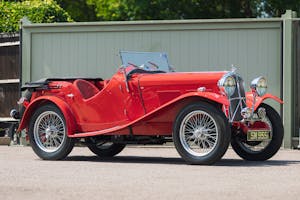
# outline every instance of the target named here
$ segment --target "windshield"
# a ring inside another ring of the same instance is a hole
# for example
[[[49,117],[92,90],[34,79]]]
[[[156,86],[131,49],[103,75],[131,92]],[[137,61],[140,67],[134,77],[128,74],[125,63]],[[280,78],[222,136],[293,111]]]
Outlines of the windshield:
[[[122,59],[122,65],[126,67],[132,65],[141,69],[149,71],[161,71],[168,72],[170,71],[170,67],[168,61],[167,54],[163,52],[142,52],[124,51],[120,51],[121,61]]]

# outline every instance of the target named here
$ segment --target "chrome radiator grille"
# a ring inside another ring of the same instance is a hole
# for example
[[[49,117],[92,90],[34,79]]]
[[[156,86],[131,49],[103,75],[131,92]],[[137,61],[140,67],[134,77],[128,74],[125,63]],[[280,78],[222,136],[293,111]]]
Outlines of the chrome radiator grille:
[[[229,112],[229,118],[230,122],[237,121],[239,121],[243,119],[241,115],[241,110],[246,107],[246,100],[245,95],[244,82],[242,78],[236,74],[234,74],[233,77],[235,78],[236,82],[236,88],[233,95],[229,98],[230,103]]]

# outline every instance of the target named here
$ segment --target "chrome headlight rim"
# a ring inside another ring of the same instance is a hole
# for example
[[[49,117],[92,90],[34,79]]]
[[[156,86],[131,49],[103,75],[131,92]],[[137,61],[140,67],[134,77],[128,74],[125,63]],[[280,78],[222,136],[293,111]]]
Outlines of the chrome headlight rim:
[[[262,96],[266,94],[267,90],[267,80],[264,76],[260,76],[256,78],[251,81],[251,83],[250,88],[254,91],[255,91],[258,96]]]
[[[218,86],[221,91],[221,92],[225,93],[227,97],[231,97],[234,94],[236,87],[237,84],[232,72],[230,72],[226,74],[218,81]]]

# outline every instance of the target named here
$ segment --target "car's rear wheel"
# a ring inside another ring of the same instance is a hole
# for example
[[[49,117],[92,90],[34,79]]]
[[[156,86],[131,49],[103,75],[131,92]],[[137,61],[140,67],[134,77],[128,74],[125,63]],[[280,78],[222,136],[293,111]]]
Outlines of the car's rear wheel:
[[[46,105],[42,106],[36,110],[31,118],[29,126],[29,135],[30,143],[35,153],[41,158],[47,160],[57,160],[65,158],[71,151],[74,146],[74,139],[67,137],[67,129],[64,117],[59,108],[51,104]]]
[[[212,105],[208,103],[203,102],[201,103],[193,103],[182,109],[176,118],[173,128],[173,138],[175,146],[178,152],[185,161],[191,164],[201,164],[205,165],[212,164],[218,161],[225,153],[228,148],[230,140],[230,130],[228,122],[223,112],[219,109]]]
[[[273,108],[266,104],[261,104],[260,108],[261,107],[266,110],[266,116],[264,120],[271,128],[271,140],[262,141],[250,142],[245,139],[238,136],[233,136],[231,143],[232,147],[237,154],[242,158],[246,160],[253,161],[263,161],[268,159],[275,155],[280,148],[282,144],[284,131],[282,122],[281,118],[277,112]]]
[[[116,155],[122,151],[125,147],[126,146],[125,144],[121,144],[110,142],[98,140],[94,138],[86,138],[86,142],[87,146],[92,152],[100,157],[112,157]]]

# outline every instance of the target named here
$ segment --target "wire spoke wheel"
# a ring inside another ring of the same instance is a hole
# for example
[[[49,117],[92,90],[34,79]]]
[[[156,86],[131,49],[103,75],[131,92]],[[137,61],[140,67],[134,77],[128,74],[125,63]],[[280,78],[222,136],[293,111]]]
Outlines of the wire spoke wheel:
[[[65,118],[60,109],[56,106],[52,104],[47,104],[42,106],[35,110],[30,120],[28,133],[31,146],[35,153],[41,158],[47,160],[57,160],[65,158],[71,151],[73,149],[75,141],[74,139],[67,136],[67,127],[65,122]]]
[[[184,160],[190,164],[199,164],[206,165],[213,164],[222,158],[226,151],[228,147],[231,138],[229,125],[227,120],[222,110],[215,106],[211,104],[204,102],[195,102],[197,103],[192,103],[183,108],[178,114],[174,123],[173,128],[173,139],[176,149],[180,155]]]
[[[277,153],[281,146],[283,139],[284,130],[281,118],[275,109],[270,106],[263,103],[259,106],[266,110],[266,117],[262,121],[266,122],[271,128],[271,132],[270,136],[271,136],[269,140],[261,141],[257,141],[253,142],[247,141],[239,136],[233,136],[231,141],[231,145],[234,151],[242,158],[246,160],[253,161],[263,161],[269,159]]]
[[[64,141],[66,136],[65,131],[65,126],[62,118],[56,113],[52,111],[47,111],[39,115],[34,125],[34,138],[37,144],[40,149],[46,152],[54,152],[58,150],[60,148]]]
[[[195,156],[204,156],[210,153],[215,147],[217,143],[218,137],[218,132],[216,123],[214,119],[207,113],[203,111],[193,111],[186,116],[183,120],[180,129],[180,139],[186,151]]]

